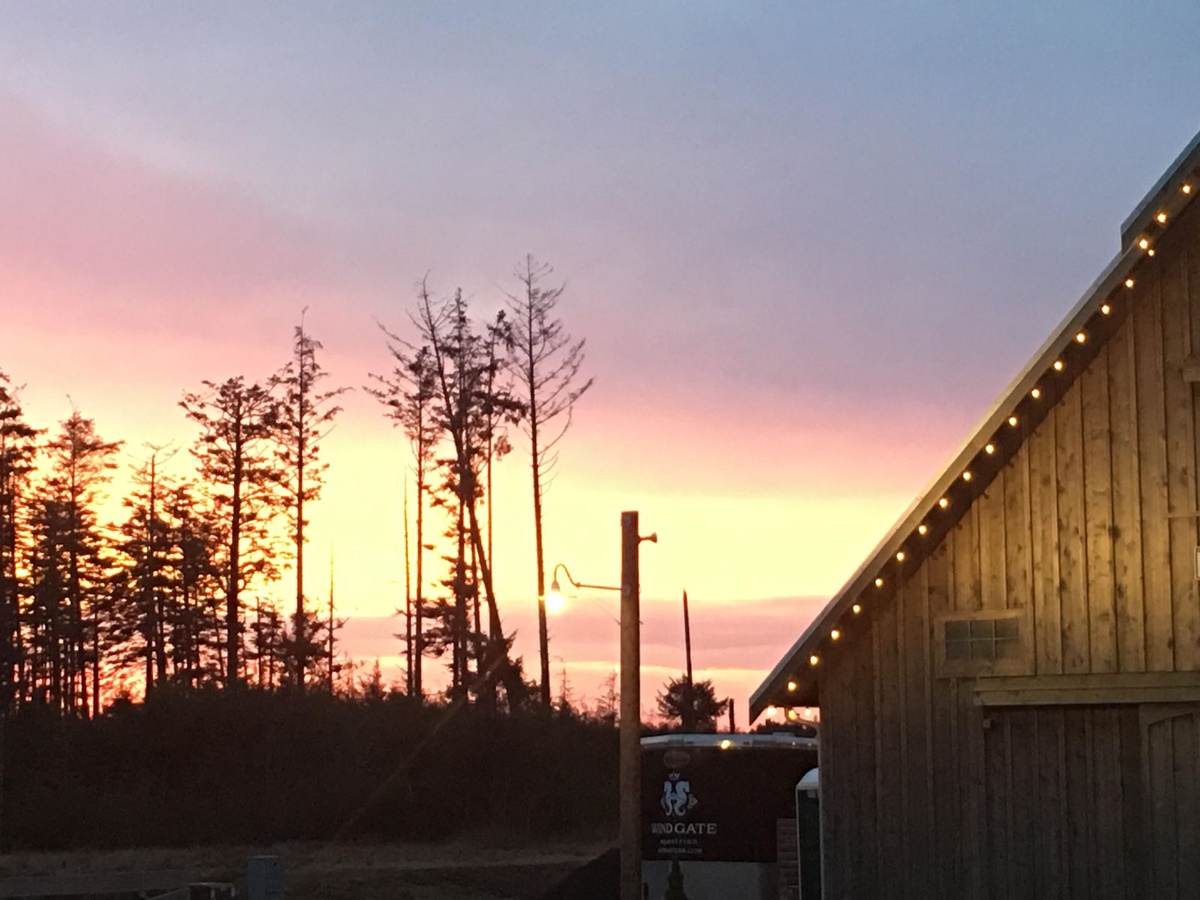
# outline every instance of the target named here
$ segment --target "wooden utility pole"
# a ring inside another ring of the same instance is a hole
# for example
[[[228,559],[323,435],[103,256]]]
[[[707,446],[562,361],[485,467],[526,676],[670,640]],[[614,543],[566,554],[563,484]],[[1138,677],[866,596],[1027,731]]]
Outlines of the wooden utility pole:
[[[619,735],[620,761],[619,785],[620,793],[620,900],[642,900],[641,855],[640,758],[640,620],[639,545],[642,540],[658,541],[655,533],[644,538],[638,535],[638,512],[628,511],[621,514],[622,540],[621,613],[620,618],[621,648],[621,689]]]
[[[691,649],[690,628],[690,624],[687,593],[685,589],[683,592],[683,604],[685,643],[686,665],[686,674],[688,687],[691,689],[693,685],[693,673]],[[693,698],[688,702],[695,702]]]

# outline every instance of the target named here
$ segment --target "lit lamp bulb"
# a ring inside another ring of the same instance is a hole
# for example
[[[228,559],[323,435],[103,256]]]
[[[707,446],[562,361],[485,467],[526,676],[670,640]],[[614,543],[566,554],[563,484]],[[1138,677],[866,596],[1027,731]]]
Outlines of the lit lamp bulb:
[[[1138,242],[1139,248],[1145,250],[1149,248],[1150,244],[1148,238],[1142,237]]]
[[[767,707],[766,712],[767,716],[772,717],[776,715],[777,711],[775,706],[772,705]]]
[[[875,587],[880,588],[883,586],[884,582],[880,576],[875,579]]]
[[[552,614],[556,614],[562,611],[565,606],[565,598],[561,591],[557,579],[553,579],[551,583],[549,592],[545,598],[545,607],[548,612]]]
[[[900,551],[896,553],[896,558],[898,562],[903,562],[906,557],[905,551]]]
[[[1109,315],[1111,311],[1111,307],[1109,303],[1105,303],[1099,308],[1103,315]]]
[[[1181,191],[1185,194],[1190,194],[1192,190],[1192,186],[1188,183],[1182,184]]]
[[[1087,338],[1086,333],[1081,331],[1076,334],[1075,339],[1076,343],[1082,344],[1086,342]]]
[[[917,530],[920,536],[924,536],[928,531],[928,526],[923,523],[918,525]]]
[[[1167,220],[1168,216],[1165,211],[1161,211],[1155,216],[1156,220],[1161,224],[1165,224]]]
[[[1014,415],[1009,417],[1008,424],[1012,427],[1016,427],[1019,421],[1017,416]]]
[[[860,614],[862,609],[861,605],[857,603],[852,606],[852,613],[856,615]]]
[[[732,745],[732,741],[727,738],[721,740],[718,745],[721,750],[728,750]]]
[[[1053,367],[1056,372],[1062,372],[1064,368],[1064,364],[1062,360],[1057,360],[1053,363]]]
[[[1131,277],[1126,279],[1124,283],[1127,288],[1133,288],[1135,284],[1135,280]]]
[[[815,654],[811,654],[809,660],[810,666],[817,666],[819,662],[819,657]]]
[[[1040,388],[1035,387],[1031,391],[1031,397],[1036,400],[1040,398],[1041,394]]]
[[[949,500],[943,496],[938,502],[939,508],[946,509],[949,505]]]
[[[794,709],[788,709],[786,716],[790,720],[796,720],[799,716],[798,712]]]
[[[967,470],[962,473],[962,477],[964,481],[969,481],[973,478],[971,471]]]
[[[798,686],[796,681],[792,680],[787,683],[787,689],[790,693],[796,691]]]

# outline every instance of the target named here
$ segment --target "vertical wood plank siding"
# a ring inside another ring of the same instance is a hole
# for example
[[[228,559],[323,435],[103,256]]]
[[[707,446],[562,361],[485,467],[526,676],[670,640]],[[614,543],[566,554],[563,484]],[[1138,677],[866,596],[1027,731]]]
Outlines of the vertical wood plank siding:
[[[826,898],[965,898],[1194,896],[1200,889],[1200,712],[1148,723],[1135,705],[987,709],[974,705],[974,679],[940,677],[938,616],[983,610],[1023,609],[1031,675],[1192,671],[1200,668],[1200,601],[1194,568],[1198,531],[1200,392],[1184,380],[1184,363],[1200,351],[1200,204],[1191,205],[1136,270],[1136,286],[1117,297],[1124,320],[1084,373],[1062,373],[1075,379],[1000,473],[924,560],[876,595],[821,664],[821,754]]]

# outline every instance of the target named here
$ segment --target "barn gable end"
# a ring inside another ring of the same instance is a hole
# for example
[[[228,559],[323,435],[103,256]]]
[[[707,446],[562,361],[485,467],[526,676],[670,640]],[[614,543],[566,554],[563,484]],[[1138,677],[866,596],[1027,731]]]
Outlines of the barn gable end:
[[[1200,601],[1196,555],[1200,542],[1200,390],[1200,205],[1190,201],[1200,187],[1198,137],[1125,224],[1122,251],[990,412],[951,466],[939,475],[752,697],[752,715],[773,706],[819,705],[826,897],[1171,897],[1200,896]]]

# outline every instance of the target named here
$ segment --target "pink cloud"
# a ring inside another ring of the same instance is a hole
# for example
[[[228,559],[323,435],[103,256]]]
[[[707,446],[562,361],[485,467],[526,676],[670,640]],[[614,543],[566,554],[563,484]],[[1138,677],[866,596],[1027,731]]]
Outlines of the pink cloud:
[[[272,295],[296,284],[324,280],[316,246],[301,230],[229,188],[155,168],[139,160],[119,155],[58,125],[21,100],[0,91],[0,155],[6,162],[0,169],[0,269],[74,286],[78,308],[63,311],[92,318],[135,313],[139,319],[170,321],[177,327],[256,295]]]

